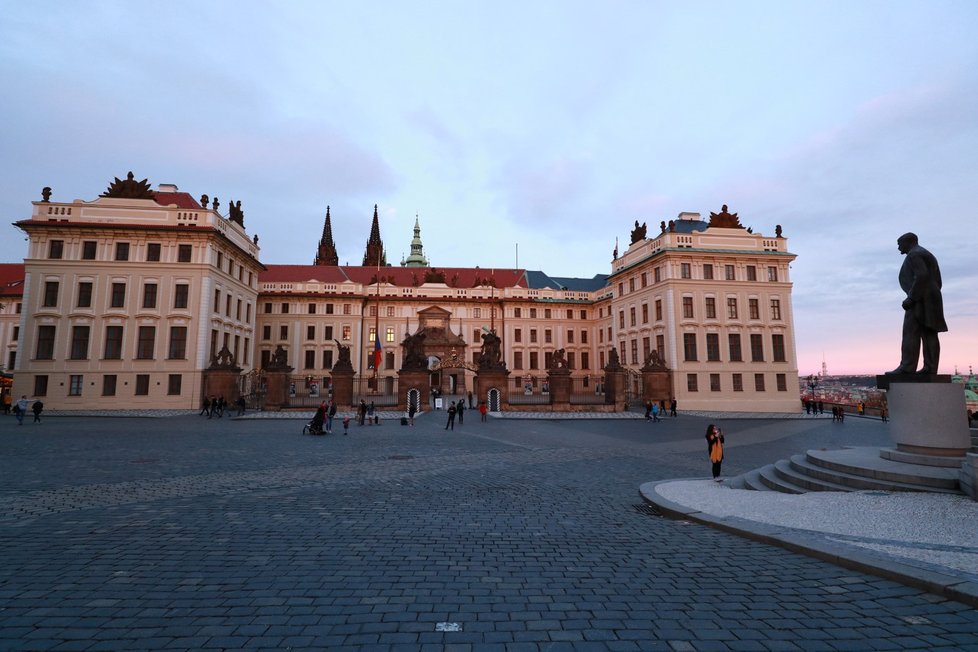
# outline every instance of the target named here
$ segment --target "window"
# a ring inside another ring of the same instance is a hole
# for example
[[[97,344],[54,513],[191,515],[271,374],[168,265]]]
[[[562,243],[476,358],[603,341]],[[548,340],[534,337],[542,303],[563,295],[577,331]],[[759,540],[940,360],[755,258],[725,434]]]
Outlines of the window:
[[[71,344],[70,359],[75,360],[84,360],[88,358],[90,326],[72,326],[72,339]]]
[[[751,362],[764,362],[762,336],[761,334],[750,334],[751,358]]]
[[[172,326],[170,329],[170,338],[168,359],[186,359],[187,328],[183,326]]]
[[[624,330],[625,326],[625,315],[624,310],[620,310],[622,311],[619,311],[619,328]]]
[[[343,304],[343,314],[345,315],[349,315],[352,313],[352,309],[351,304],[346,303],[348,304]]]
[[[629,312],[629,322],[631,327],[635,327],[637,322],[636,320],[637,318],[636,307],[630,307]]]
[[[117,359],[121,359],[122,355],[123,333],[123,326],[106,326],[105,337],[105,347],[103,357],[108,360]]]
[[[573,320],[573,310],[569,309],[567,310],[566,311],[566,316],[567,320]]]
[[[772,298],[770,301],[771,320],[781,321],[781,316],[780,299],[776,298]]]
[[[223,267],[223,261],[224,259],[223,252],[217,252],[217,262],[216,266],[220,271]]]
[[[237,299],[236,301],[235,314],[235,319],[239,321],[241,320],[241,309],[242,303],[241,299]]]
[[[78,288],[77,307],[91,307],[93,287],[92,282],[79,282]]]
[[[629,291],[634,293],[635,289],[635,279],[630,277],[629,282]]]
[[[586,310],[580,310],[580,311],[579,315],[581,320],[586,320],[587,318],[587,314]]]
[[[36,375],[34,381],[34,396],[46,396],[48,384],[48,375]]]
[[[530,343],[537,343],[537,330],[535,329],[530,329]]]
[[[656,349],[658,353],[660,360],[665,361],[665,356],[664,335],[658,334],[656,337]]]
[[[720,357],[719,334],[715,333],[706,333],[707,357],[707,361],[720,361]]]
[[[53,360],[55,334],[55,326],[51,325],[42,325],[38,327],[37,348],[35,358],[39,360]]]
[[[681,279],[691,279],[691,267],[690,263],[681,263]]]
[[[706,319],[716,319],[716,302],[715,297],[705,297]]]
[[[655,299],[655,317],[656,321],[662,321],[663,317],[662,304],[662,299]]]
[[[186,263],[191,262],[192,258],[192,245],[188,244],[178,244],[178,262]]]
[[[49,243],[49,258],[54,259],[61,259],[63,256],[64,244],[64,240],[51,240]]]
[[[159,262],[161,258],[161,243],[147,243],[147,251],[146,260],[149,262]]]
[[[264,313],[267,314],[271,314],[272,312],[272,303],[268,302],[264,303]]]
[[[687,375],[687,390],[690,392],[698,392],[698,383],[697,374],[693,373]]]
[[[529,317],[534,320],[537,316],[537,309],[535,308],[530,308],[530,312]]]
[[[571,328],[566,331],[566,340],[568,344],[573,344],[574,342],[575,337],[574,332]]]
[[[697,361],[696,338],[695,333],[683,333],[684,353],[684,360],[689,361]]]
[[[640,278],[640,284],[642,288],[643,288],[647,287],[648,283],[648,279],[647,272],[642,272]]]
[[[307,328],[306,339],[309,340],[314,340],[315,338],[315,326],[313,325],[308,325]]]
[[[618,284],[618,291],[619,297],[623,296],[624,294],[624,285],[621,281]]]
[[[333,327],[331,326],[326,326],[324,329],[324,339],[328,341],[333,339]]]
[[[393,352],[387,351],[384,355],[384,362],[386,370],[393,370],[395,367],[395,356]],[[475,358],[479,357],[480,354],[477,350],[474,354]]]
[[[576,362],[575,353],[571,351],[566,353],[567,365],[568,369],[576,369]]]
[[[369,342],[373,342],[377,339],[377,335],[376,328],[374,327],[369,327],[368,336],[368,340]]]
[[[659,282],[661,281],[661,268],[657,266],[654,270],[654,282],[658,283]]]
[[[377,315],[377,306],[373,305],[368,307],[368,316],[372,317],[376,317]]]
[[[102,396],[116,396],[117,378],[116,374],[107,374],[103,376],[102,389]]]
[[[284,314],[289,314],[290,310],[290,304],[288,303],[283,302],[281,306],[281,313]]]
[[[323,364],[322,365],[324,369],[331,369],[333,365],[333,350],[323,350],[322,360]]]
[[[385,333],[385,342],[390,343],[395,343],[395,331],[394,327],[387,327]]]
[[[549,370],[552,366],[553,362],[553,352],[547,350],[544,354],[544,368]]]
[[[711,373],[709,377],[710,383],[710,390],[713,392],[717,392],[721,391],[720,380],[720,374],[716,373]]]
[[[308,350],[304,352],[304,369],[311,369],[315,368],[315,364],[316,352],[313,350]]]
[[[583,344],[587,344],[588,342],[588,331],[582,329],[580,332],[581,337],[580,338],[581,343]]]
[[[786,360],[784,334],[772,334],[772,357],[774,362],[785,362]]]
[[[111,289],[110,306],[114,308],[121,308],[125,306],[126,283],[112,283]]]
[[[481,339],[480,335],[480,331],[477,329],[473,329],[472,336],[473,334],[472,341],[478,343]]]
[[[271,350],[260,350],[260,367],[264,369],[268,367],[271,359]]]
[[[776,282],[778,280],[778,276],[777,267],[773,266],[768,266],[768,281]]]
[[[150,309],[156,308],[157,302],[157,289],[158,287],[156,283],[144,283],[143,304],[143,308]]]
[[[345,324],[342,328],[342,340],[346,341],[351,339],[351,326]]]
[[[735,270],[734,265],[725,265],[725,280],[735,280]]]
[[[185,309],[188,307],[189,285],[186,284],[179,283],[175,285],[174,298],[174,309]]]
[[[153,359],[155,346],[155,326],[139,326],[137,344],[136,359]]]
[[[514,353],[514,361],[513,359],[514,370],[523,370],[523,353],[518,351]]]
[[[728,319],[738,319],[738,314],[737,297],[727,297]]]
[[[742,354],[740,334],[734,333],[732,334],[728,334],[728,338],[729,358],[731,362],[739,362],[743,361]]]
[[[325,304],[325,314],[329,315],[334,314],[334,304],[330,303],[326,303],[328,304]]]
[[[589,360],[589,352],[581,352],[581,369],[586,370],[590,369]]]
[[[147,374],[136,374],[135,391],[135,395],[149,395],[150,376]]]
[[[714,276],[713,264],[703,264],[703,278],[706,280],[713,280]]]
[[[742,374],[738,373],[734,373],[732,376],[732,381],[733,391],[738,392],[743,392],[743,379]]]
[[[181,394],[182,386],[182,374],[168,374],[168,387],[167,394],[173,396]]]
[[[645,324],[649,323],[649,312],[647,303],[643,303],[641,307],[641,311],[642,323]]]
[[[308,314],[316,314],[316,305],[317,304],[312,303],[308,304]]]
[[[747,280],[750,281],[757,281],[756,269],[757,268],[753,265],[746,266]]]
[[[514,317],[517,318],[521,318],[521,308],[517,307],[515,308],[514,309]]]
[[[395,307],[393,306],[389,306],[387,307],[386,308],[386,316],[389,317],[395,317]]]
[[[82,260],[96,260],[97,243],[96,241],[83,241],[82,245]]]
[[[251,318],[251,306],[249,302],[245,306],[245,321],[250,324]]]
[[[754,374],[755,386],[755,391],[760,392],[765,392],[765,379],[764,374],[760,373]]]
[[[642,359],[646,361],[649,357],[651,350],[651,342],[650,337],[642,337]]]
[[[786,374],[782,373],[778,373],[776,376],[776,383],[777,391],[787,391],[787,385]]]
[[[57,307],[59,288],[59,282],[55,281],[46,281],[42,307]]]
[[[688,296],[682,298],[683,312],[683,317],[687,319],[692,319],[694,315],[693,312],[693,298]]]
[[[638,340],[634,338],[630,340],[631,364],[635,365],[639,363],[638,356]]]
[[[122,242],[116,243],[115,252],[115,261],[129,261],[129,243]]]
[[[280,325],[280,333],[279,338],[280,340],[284,340],[288,339],[288,325]]]
[[[529,357],[529,367],[532,371],[538,369],[538,352],[530,352]]]

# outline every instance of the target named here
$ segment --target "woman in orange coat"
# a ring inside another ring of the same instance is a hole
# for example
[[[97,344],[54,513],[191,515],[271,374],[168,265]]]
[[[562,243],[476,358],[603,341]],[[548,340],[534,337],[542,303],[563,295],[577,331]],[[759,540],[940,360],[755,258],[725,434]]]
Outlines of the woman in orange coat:
[[[710,459],[712,463],[712,472],[713,478],[716,482],[720,482],[721,465],[723,460],[723,448],[724,438],[721,429],[714,424],[710,424],[707,429],[705,436],[708,444],[708,451]]]

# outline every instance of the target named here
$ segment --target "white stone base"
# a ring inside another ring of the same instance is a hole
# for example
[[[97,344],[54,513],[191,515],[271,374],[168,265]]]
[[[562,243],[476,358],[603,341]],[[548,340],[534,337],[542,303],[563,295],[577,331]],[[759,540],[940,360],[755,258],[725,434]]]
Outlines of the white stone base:
[[[963,457],[971,446],[964,395],[964,386],[956,383],[929,383],[895,382],[890,385],[887,396],[891,421],[890,426],[891,435],[899,450],[935,455]]]

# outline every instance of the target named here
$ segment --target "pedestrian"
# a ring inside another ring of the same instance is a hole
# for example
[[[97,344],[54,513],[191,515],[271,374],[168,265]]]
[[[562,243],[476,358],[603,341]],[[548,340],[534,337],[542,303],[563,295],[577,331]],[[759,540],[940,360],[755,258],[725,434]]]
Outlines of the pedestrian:
[[[219,418],[223,417],[224,410],[226,406],[226,400],[222,394],[217,400],[217,413]]]
[[[818,401],[818,411],[819,415],[823,415],[824,413],[824,404],[822,400]]]
[[[645,405],[645,418],[647,421],[651,419],[652,405],[652,400],[646,400]]]
[[[414,427],[414,417],[417,411],[417,407],[415,402],[409,400],[408,415],[408,420],[410,425]]]
[[[677,399],[673,398],[671,401],[671,412],[670,416],[673,417],[677,417],[677,412],[678,404]]]
[[[886,407],[882,406],[880,410],[881,422],[888,422],[888,411]],[[969,410],[969,427],[971,420],[971,414]]]
[[[464,399],[460,399],[457,404],[457,415],[459,426],[463,425],[464,421],[464,412],[466,408]]]
[[[243,416],[246,411],[246,402],[244,396],[240,396],[237,400],[237,416]]]
[[[473,394],[470,390],[468,393],[468,408],[473,408]]]
[[[375,417],[375,405],[373,401],[367,406],[367,421],[368,425],[374,425]]]
[[[22,395],[21,399],[17,400],[15,407],[15,411],[16,417],[18,421],[18,425],[22,425],[24,417],[25,417],[29,402],[25,395]]]
[[[33,423],[40,423],[41,421],[40,416],[43,410],[44,405],[42,401],[38,399],[32,404],[32,409],[34,416]]]
[[[326,429],[327,433],[332,434],[332,429],[333,421],[337,413],[337,409],[335,401],[330,401],[328,410],[327,411],[327,424]]]
[[[659,414],[664,417],[666,414],[666,404],[664,399],[660,399],[659,404]]]
[[[6,392],[3,397],[3,402],[4,416],[9,415],[11,411],[12,401],[12,396],[10,392]]]
[[[653,424],[661,421],[659,417],[659,407],[657,404],[653,403],[651,407],[651,413]]]
[[[479,410],[481,417],[481,421],[486,422],[487,420],[487,414],[488,410],[486,402],[480,402],[479,406]]]
[[[812,405],[811,401],[806,400],[805,403],[806,414],[811,415],[812,409]]]
[[[367,410],[367,406],[364,400],[361,399],[358,406],[357,414],[358,422],[359,426],[363,426],[366,416]]]
[[[720,428],[714,424],[710,424],[707,429],[705,435],[708,445],[708,451],[710,460],[712,464],[712,473],[714,481],[720,482],[721,465],[723,461],[723,451],[724,437]]]
[[[343,420],[344,436],[348,435],[349,431],[350,420],[350,416],[348,415],[344,416]]]
[[[199,415],[201,416],[205,415],[210,416],[211,403],[209,397],[205,396],[203,400],[201,413],[200,411]]]
[[[450,402],[448,409],[448,420],[445,428],[447,431],[450,427],[454,431],[454,423],[457,410],[454,402]]]

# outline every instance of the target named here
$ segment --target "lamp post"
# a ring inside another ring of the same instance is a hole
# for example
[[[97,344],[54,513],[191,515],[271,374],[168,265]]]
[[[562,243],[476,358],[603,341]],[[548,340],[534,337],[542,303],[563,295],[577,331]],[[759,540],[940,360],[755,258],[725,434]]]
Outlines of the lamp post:
[[[813,408],[815,403],[816,395],[815,391],[819,383],[819,379],[817,375],[812,374],[807,377],[807,386],[811,389],[812,395],[812,399]]]

